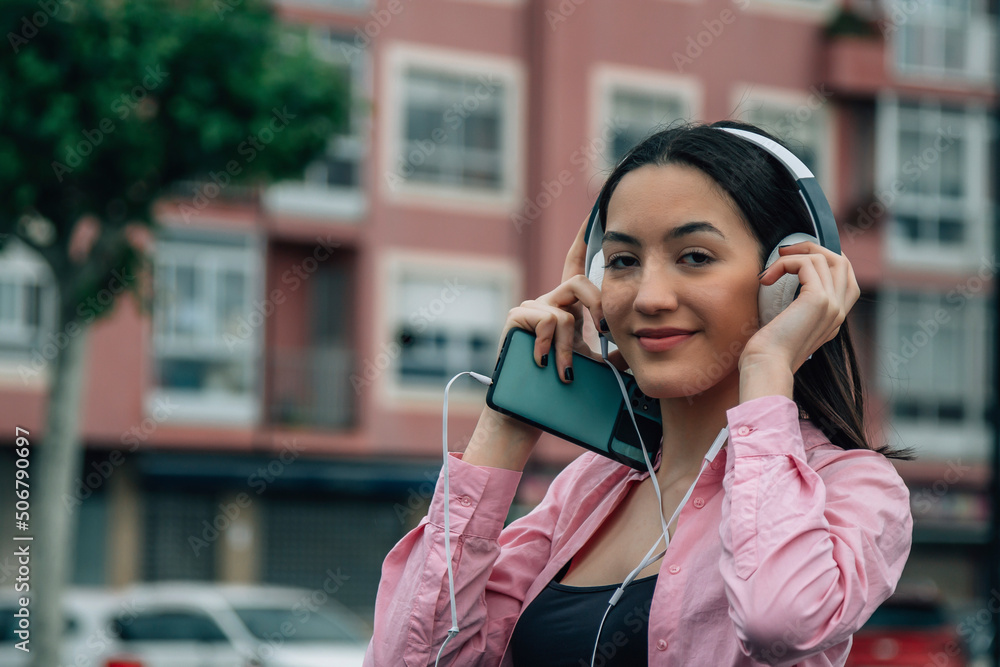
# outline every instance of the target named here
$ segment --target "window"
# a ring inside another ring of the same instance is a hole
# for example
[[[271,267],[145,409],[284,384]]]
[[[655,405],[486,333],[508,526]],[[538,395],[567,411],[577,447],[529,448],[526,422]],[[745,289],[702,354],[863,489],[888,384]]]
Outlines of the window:
[[[134,617],[125,617],[116,623],[121,639],[125,641],[158,641],[229,643],[228,639],[213,619],[202,613],[194,611],[163,611],[144,613]]]
[[[157,242],[155,268],[156,300],[153,319],[156,395],[168,394],[184,414],[170,415],[194,420],[231,421],[252,421],[256,415],[257,358],[266,313],[254,299],[258,290],[257,251],[249,236],[192,236],[163,237]]]
[[[344,130],[329,137],[325,154],[305,167],[302,180],[298,182],[282,182],[269,188],[265,198],[268,207],[284,212],[352,219],[361,217],[366,211],[362,173],[368,149],[368,125],[367,100],[369,96],[367,83],[370,55],[367,43],[361,43],[356,35],[319,27],[301,28],[286,26],[282,35],[285,48],[295,50],[307,45],[313,54],[336,67],[345,77],[350,98],[347,122]]]
[[[882,139],[878,171],[880,200],[891,210],[891,224],[888,248],[893,259],[926,262],[940,265],[943,260],[978,262],[976,249],[987,245],[987,123],[985,113],[931,103],[917,103],[889,99],[881,105],[878,134]]]
[[[628,150],[656,131],[698,118],[700,114],[702,92],[700,82],[695,77],[663,73],[659,71],[600,62],[594,67],[591,83],[591,95],[595,111],[590,122],[588,142],[579,150],[590,164],[592,176],[603,180]],[[576,155],[570,160],[576,162]]]
[[[396,341],[400,344],[399,382],[413,387],[421,385],[438,389],[455,374],[470,369],[490,372],[495,364],[497,337],[504,321],[497,317],[506,311],[501,290],[498,286],[480,282],[474,283],[458,278],[441,280],[409,275],[399,287],[399,308],[397,315]]]
[[[987,0],[924,0],[915,3],[904,0],[895,0],[889,3],[883,31],[893,37],[896,64],[901,73],[937,78],[958,77],[987,81],[991,76],[995,35],[994,20],[987,8]]]
[[[0,257],[0,352],[25,353],[42,343],[44,335],[52,330],[55,325],[58,295],[48,266],[25,245],[15,239],[10,241]]]
[[[881,389],[891,408],[891,416],[903,435],[903,445],[935,447],[930,456],[948,457],[948,447],[958,447],[950,455],[985,455],[985,432],[988,404],[987,372],[990,364],[983,358],[990,356],[985,329],[987,317],[985,299],[976,293],[984,284],[971,278],[944,294],[906,291],[888,291],[879,296],[880,317]]]
[[[608,147],[609,152],[608,161],[609,165],[617,164],[625,153],[645,138],[654,130],[663,129],[679,119],[686,119],[690,114],[683,98],[679,95],[660,92],[651,92],[635,89],[617,88],[611,92],[611,117],[615,123],[615,129]]]
[[[417,65],[407,68],[405,75],[405,110],[402,152],[396,165],[397,173],[410,182],[421,182],[448,186],[494,190],[503,190],[505,178],[502,146],[506,138],[503,111],[508,88],[503,81],[486,75],[469,75],[440,71]]]
[[[814,96],[800,106],[788,104],[762,103],[752,104],[743,117],[746,122],[756,125],[777,137],[807,166],[822,185],[827,174],[823,164],[826,133],[825,116],[817,111],[825,101]],[[815,106],[809,106],[811,101]]]
[[[358,364],[364,387],[372,383],[385,384],[388,399],[412,400],[408,407],[440,409],[440,391],[456,373],[471,370],[490,375],[495,364],[500,332],[508,311],[520,289],[515,265],[507,261],[471,256],[449,256],[399,251],[386,257],[386,304],[384,318],[384,342],[377,346],[374,357]],[[477,384],[458,382],[451,389],[450,396],[467,407],[472,399],[481,401],[485,394]]]

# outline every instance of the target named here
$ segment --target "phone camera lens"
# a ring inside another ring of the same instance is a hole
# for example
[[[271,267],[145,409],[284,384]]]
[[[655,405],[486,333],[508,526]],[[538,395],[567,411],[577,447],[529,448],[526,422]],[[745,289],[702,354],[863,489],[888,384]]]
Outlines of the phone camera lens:
[[[638,407],[639,404],[637,399],[633,398],[631,400],[632,407]]]

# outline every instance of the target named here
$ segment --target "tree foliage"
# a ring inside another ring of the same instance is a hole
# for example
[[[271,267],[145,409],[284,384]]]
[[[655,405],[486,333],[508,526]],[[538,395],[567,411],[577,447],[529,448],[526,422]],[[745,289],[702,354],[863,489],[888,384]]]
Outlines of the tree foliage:
[[[125,227],[136,223],[155,226],[151,207],[175,183],[194,180],[227,184],[251,183],[296,176],[345,122],[348,97],[344,71],[316,58],[302,40],[282,39],[287,32],[269,5],[258,0],[0,0],[0,20],[10,52],[0,60],[0,247],[17,236],[40,252],[53,269],[62,292],[62,321],[106,282],[112,270],[134,268],[141,256],[126,240]],[[84,217],[99,220],[100,232],[88,255],[81,259],[69,251],[75,228]],[[226,185],[211,193],[229,194]]]

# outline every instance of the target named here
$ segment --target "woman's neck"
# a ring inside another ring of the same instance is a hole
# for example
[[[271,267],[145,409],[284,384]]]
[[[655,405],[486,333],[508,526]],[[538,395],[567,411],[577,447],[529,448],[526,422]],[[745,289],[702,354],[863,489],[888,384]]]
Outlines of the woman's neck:
[[[660,399],[661,416],[663,427],[662,457],[658,477],[662,483],[667,479],[696,474],[704,457],[720,431],[727,423],[726,411],[739,403],[740,390],[738,370],[731,374],[706,391],[692,396]]]

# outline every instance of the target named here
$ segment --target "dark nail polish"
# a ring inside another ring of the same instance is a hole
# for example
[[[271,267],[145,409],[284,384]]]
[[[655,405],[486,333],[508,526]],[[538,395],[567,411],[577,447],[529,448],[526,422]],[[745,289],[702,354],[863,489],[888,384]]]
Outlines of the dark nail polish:
[[[603,332],[608,332],[609,330],[606,320],[607,319],[601,318],[600,323],[600,330]]]
[[[542,367],[548,366],[547,365],[548,354],[547,353],[543,355],[542,356],[540,360],[541,364]]]
[[[573,371],[571,367],[567,367],[564,372],[565,379],[570,382],[574,381],[573,380]]]

